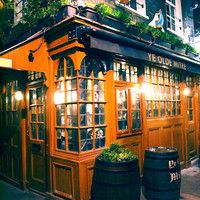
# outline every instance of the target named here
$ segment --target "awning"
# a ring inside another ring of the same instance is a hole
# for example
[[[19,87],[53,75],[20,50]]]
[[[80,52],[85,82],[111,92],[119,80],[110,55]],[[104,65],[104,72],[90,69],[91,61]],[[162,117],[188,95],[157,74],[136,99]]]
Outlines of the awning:
[[[89,40],[89,47],[93,49],[101,50],[107,52],[124,56],[124,57],[128,57],[145,61],[159,64],[162,66],[167,66],[172,68],[181,69],[193,73],[200,74],[200,61],[192,59],[187,56],[182,55],[175,52],[152,45],[124,36],[114,33],[102,30],[96,29],[90,29],[88,30],[84,30],[84,32],[87,36]],[[156,63],[155,59],[150,60],[150,54],[155,55],[157,61]]]
[[[10,59],[0,58],[0,67],[11,68],[12,68],[12,60]]]

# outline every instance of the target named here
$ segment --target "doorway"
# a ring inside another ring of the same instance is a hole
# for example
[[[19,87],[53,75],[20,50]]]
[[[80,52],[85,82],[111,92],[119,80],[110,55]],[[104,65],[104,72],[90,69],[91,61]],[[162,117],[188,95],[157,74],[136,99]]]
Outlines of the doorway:
[[[46,175],[47,169],[46,171],[47,166],[46,151],[46,131],[45,124],[46,126],[45,119],[45,97],[46,93],[45,88],[43,84],[43,80],[38,82],[33,82],[27,85],[27,107],[28,111],[27,132],[27,171],[28,187],[32,190],[38,191],[42,193],[46,191]]]

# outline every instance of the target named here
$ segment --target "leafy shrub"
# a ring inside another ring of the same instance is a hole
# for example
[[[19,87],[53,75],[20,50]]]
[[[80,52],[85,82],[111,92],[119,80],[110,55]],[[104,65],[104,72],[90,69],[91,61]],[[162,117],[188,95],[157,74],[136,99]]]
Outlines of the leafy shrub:
[[[103,160],[107,162],[124,162],[131,161],[137,158],[128,148],[125,148],[121,147],[119,143],[116,142],[111,144],[110,148],[104,149],[102,153],[100,154],[99,159]]]
[[[121,10],[110,7],[108,4],[104,3],[100,3],[96,5],[95,8],[97,11],[97,12],[101,17],[110,16],[114,17],[122,21],[127,24],[130,24],[132,19],[131,14],[128,12],[123,10],[123,9]]]
[[[138,21],[135,25],[138,27],[141,35],[147,34],[151,34],[153,38],[159,38],[164,41],[169,42],[171,44],[180,48],[182,48],[194,53],[197,53],[196,49],[191,46],[192,45],[186,44],[185,44],[181,38],[174,34],[167,32],[162,32],[160,29],[152,27],[145,23],[139,22]]]

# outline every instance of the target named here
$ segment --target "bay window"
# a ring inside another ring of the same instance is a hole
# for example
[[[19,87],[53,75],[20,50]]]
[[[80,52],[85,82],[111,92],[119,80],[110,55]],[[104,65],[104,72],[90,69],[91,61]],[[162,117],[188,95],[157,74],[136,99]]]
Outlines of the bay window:
[[[57,72],[57,77],[55,83],[56,91],[54,96],[56,105],[56,127],[57,149],[63,151],[68,151],[81,152],[99,148],[104,147],[105,143],[105,133],[106,129],[105,120],[105,104],[104,89],[105,81],[103,75],[101,64],[101,61],[91,57],[85,57],[82,62],[80,71],[75,71],[73,63],[70,58],[61,58],[59,66]]]

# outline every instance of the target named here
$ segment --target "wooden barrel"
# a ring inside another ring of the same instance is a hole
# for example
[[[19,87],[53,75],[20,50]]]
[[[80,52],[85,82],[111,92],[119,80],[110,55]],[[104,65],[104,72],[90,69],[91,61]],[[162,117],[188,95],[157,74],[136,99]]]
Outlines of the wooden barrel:
[[[151,200],[179,200],[180,196],[181,175],[180,172],[180,165],[178,157],[178,153],[176,148],[160,147],[153,147],[145,149],[145,153],[144,163],[143,170],[143,193],[146,199]]]
[[[141,188],[140,179],[138,162],[138,158],[132,161],[120,163],[105,162],[97,158],[95,163],[94,170],[92,185],[91,199],[94,200],[139,200],[140,198],[140,186]]]

